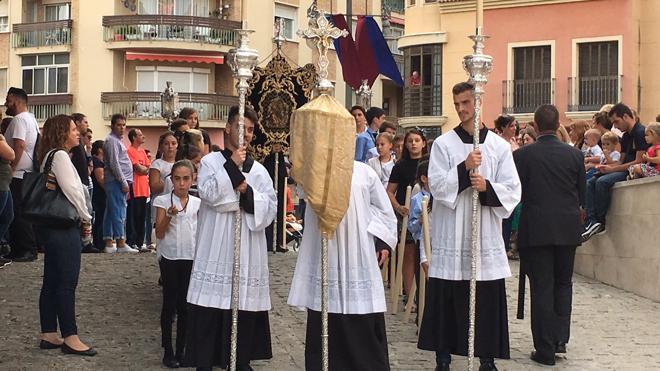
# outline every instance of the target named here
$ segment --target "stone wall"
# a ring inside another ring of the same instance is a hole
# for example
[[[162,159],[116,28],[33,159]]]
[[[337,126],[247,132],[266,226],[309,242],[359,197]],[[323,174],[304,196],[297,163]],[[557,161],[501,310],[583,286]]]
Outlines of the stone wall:
[[[607,217],[607,229],[605,233],[593,237],[576,251],[575,272],[602,282],[660,302],[660,176],[651,178],[645,178],[616,184],[612,190],[612,202]]]

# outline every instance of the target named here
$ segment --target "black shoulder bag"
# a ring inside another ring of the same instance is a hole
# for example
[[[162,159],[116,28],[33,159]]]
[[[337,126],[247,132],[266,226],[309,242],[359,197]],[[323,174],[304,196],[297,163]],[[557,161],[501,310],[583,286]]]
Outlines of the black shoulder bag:
[[[22,181],[23,216],[34,224],[46,226],[53,228],[68,228],[76,226],[80,223],[78,212],[57,184],[56,178],[50,179],[49,176],[51,169],[54,155],[58,150],[53,150],[48,154],[43,171],[26,172]]]

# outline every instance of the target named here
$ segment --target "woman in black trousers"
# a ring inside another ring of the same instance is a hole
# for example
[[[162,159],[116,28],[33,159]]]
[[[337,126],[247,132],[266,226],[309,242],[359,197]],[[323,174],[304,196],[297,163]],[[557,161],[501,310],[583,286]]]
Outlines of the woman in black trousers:
[[[64,115],[58,115],[48,119],[44,124],[42,137],[39,144],[38,157],[42,163],[41,168],[43,172],[48,156],[53,152],[51,169],[48,184],[58,187],[77,211],[82,225],[65,228],[55,228],[45,225],[42,230],[45,241],[44,272],[39,304],[41,328],[40,349],[61,348],[62,353],[89,356],[95,356],[97,351],[82,342],[78,336],[75,315],[75,292],[79,276],[81,257],[81,236],[88,237],[91,233],[91,217],[85,189],[68,155],[70,149],[79,143],[79,132],[71,117]],[[59,322],[61,338],[56,334]]]

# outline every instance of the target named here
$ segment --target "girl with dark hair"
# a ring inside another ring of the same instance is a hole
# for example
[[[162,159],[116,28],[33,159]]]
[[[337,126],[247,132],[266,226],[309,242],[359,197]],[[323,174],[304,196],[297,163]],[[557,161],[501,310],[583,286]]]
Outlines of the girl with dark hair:
[[[410,130],[405,134],[404,141],[404,147],[401,158],[393,167],[387,187],[388,196],[396,213],[399,220],[399,228],[401,228],[401,224],[404,216],[408,215],[409,210],[405,206],[406,190],[408,186],[414,186],[416,179],[416,174],[419,161],[428,154],[426,137],[422,131],[416,128]],[[415,269],[415,258],[416,248],[412,237],[409,232],[406,236],[406,244],[404,252],[403,273],[403,278],[404,292],[409,293],[413,282]]]
[[[518,127],[515,117],[508,115],[501,115],[494,121],[496,132],[511,145],[511,149],[515,150],[519,148],[519,145],[517,141]]]
[[[41,162],[41,171],[43,171],[48,158],[52,156],[51,168],[48,175],[49,183],[60,189],[76,210],[82,225],[65,228],[56,228],[46,225],[42,226],[41,235],[45,237],[44,246],[44,272],[39,304],[41,328],[40,349],[50,349],[61,348],[62,353],[93,357],[97,352],[82,342],[78,336],[75,311],[75,293],[80,270],[81,256],[81,236],[86,239],[91,233],[91,217],[86,190],[68,154],[71,148],[79,144],[79,132],[71,117],[64,115],[58,115],[48,119],[44,125],[37,156]],[[59,321],[61,338],[56,334]]]
[[[173,187],[170,177],[171,170],[176,160],[178,145],[178,141],[173,132],[168,131],[159,136],[158,146],[158,150],[160,157],[153,161],[149,169],[149,183],[151,198],[153,201],[158,195],[170,193]],[[152,205],[151,210],[151,224],[155,222],[156,213]]]
[[[190,160],[179,160],[172,167],[172,176],[173,190],[168,194],[163,194],[155,198],[153,203],[156,210],[156,236],[159,240],[158,246],[159,260],[163,291],[163,298],[160,322],[162,336],[161,345],[164,349],[163,364],[169,368],[178,368],[183,358],[185,346],[186,323],[187,293],[194,256],[197,224],[197,215],[201,202],[199,198],[189,195],[190,188],[193,182],[194,168]],[[176,354],[172,344],[172,319],[176,312],[177,316]]]
[[[207,131],[200,128],[198,113],[194,108],[188,107],[184,107],[179,114],[179,118],[186,120],[190,129],[196,129],[200,131],[203,137],[204,144],[203,147],[200,147],[204,155],[211,152],[211,144],[210,137]]]

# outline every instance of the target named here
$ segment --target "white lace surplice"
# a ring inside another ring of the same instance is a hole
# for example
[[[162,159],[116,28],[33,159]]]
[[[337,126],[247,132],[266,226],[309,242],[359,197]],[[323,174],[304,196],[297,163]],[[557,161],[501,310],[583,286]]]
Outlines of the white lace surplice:
[[[224,309],[230,309],[234,240],[234,215],[239,206],[239,199],[223,166],[226,160],[220,151],[206,156],[202,159],[198,180],[199,195],[202,201],[198,218],[198,228],[197,247],[187,297],[188,302],[200,306]],[[265,234],[264,230],[276,218],[277,202],[272,182],[265,168],[256,161],[248,174],[244,174],[248,185],[252,188],[254,196],[254,214],[242,213],[239,309],[246,311],[262,311],[271,309],[269,290],[269,276]]]
[[[348,210],[328,244],[329,278],[329,313],[361,314],[385,312],[386,308],[383,284],[375,250],[374,237],[378,237],[393,249],[396,245],[397,237],[397,221],[386,193],[378,177],[373,170],[363,163],[355,162]],[[305,217],[305,228],[288,301],[289,305],[320,311],[321,307],[321,238],[318,228],[318,219],[312,208],[308,206]]]
[[[433,200],[431,227],[431,237],[432,253],[429,276],[447,280],[470,280],[471,271],[472,187],[458,194],[459,184],[457,166],[467,158],[474,146],[470,143],[464,143],[453,129],[435,140],[432,148],[429,167],[429,182]],[[481,145],[482,163],[478,172],[490,182],[502,206],[498,207],[481,207],[481,253],[477,261],[477,279],[481,281],[500,279],[511,275],[502,237],[501,221],[511,214],[521,198],[521,186],[509,143],[490,131]]]

